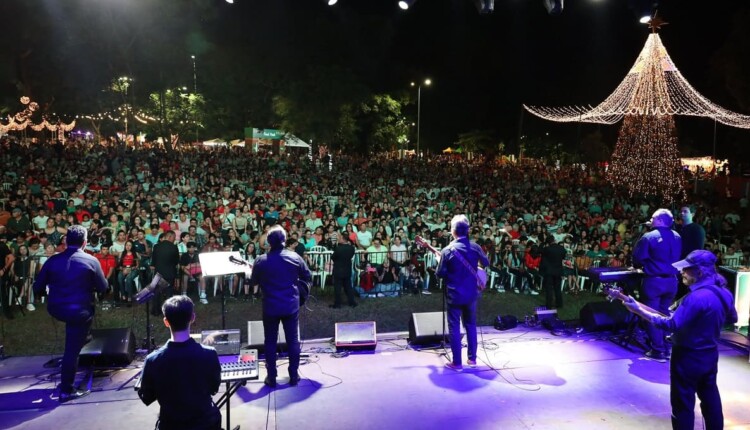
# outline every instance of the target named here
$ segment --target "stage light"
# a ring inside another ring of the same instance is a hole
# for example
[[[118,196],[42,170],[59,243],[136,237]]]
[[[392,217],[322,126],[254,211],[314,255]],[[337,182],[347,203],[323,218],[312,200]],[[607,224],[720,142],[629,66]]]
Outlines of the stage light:
[[[644,24],[648,24],[651,20],[651,15],[643,15],[639,20],[640,23]]]
[[[564,6],[564,0],[544,0],[544,5],[550,15],[558,15],[562,13]]]
[[[415,0],[401,0],[398,2],[398,6],[403,10],[407,10],[414,4]]]
[[[493,12],[494,12],[494,4],[495,0],[474,0],[475,5],[477,9],[480,14],[489,14]]]
[[[328,5],[331,6],[335,5],[336,4],[338,0],[328,0]]]
[[[234,3],[234,0],[226,0],[227,3],[232,4]]]

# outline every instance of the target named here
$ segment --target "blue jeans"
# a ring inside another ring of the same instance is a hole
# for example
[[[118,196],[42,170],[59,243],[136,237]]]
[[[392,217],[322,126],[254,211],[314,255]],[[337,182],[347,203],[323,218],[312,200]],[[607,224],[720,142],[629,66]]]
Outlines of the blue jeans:
[[[290,315],[282,316],[275,316],[263,315],[263,323],[265,340],[264,341],[266,366],[268,377],[275,379],[277,375],[276,361],[277,359],[277,346],[279,323],[282,324],[287,343],[289,356],[289,366],[288,371],[291,378],[299,377],[298,372],[300,360],[300,348],[298,328],[298,322],[299,312],[297,311]]]
[[[694,410],[696,393],[701,402],[700,406],[707,430],[714,430],[723,429],[724,424],[721,400],[716,380],[718,365],[718,349],[714,349],[697,351],[685,349],[675,346],[673,350],[670,365],[670,394],[672,410],[672,428],[678,430],[688,429],[692,430],[694,426]]]
[[[85,343],[92,324],[94,313],[94,309],[89,306],[61,305],[50,304],[48,307],[49,314],[58,320],[66,324],[65,350],[63,356],[61,367],[61,375],[60,392],[71,393],[74,389],[74,381],[77,370],[79,354]]]
[[[477,344],[476,315],[476,301],[471,303],[463,305],[448,304],[447,309],[447,316],[453,364],[458,365],[462,364],[461,352],[462,348],[461,340],[460,325],[462,320],[466,332],[468,348],[468,360],[476,360]]]

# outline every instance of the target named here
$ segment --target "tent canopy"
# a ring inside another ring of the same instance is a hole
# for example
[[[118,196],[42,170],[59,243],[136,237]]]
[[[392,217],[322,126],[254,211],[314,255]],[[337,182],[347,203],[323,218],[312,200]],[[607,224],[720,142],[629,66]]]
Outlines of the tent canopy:
[[[204,147],[205,146],[227,146],[227,142],[224,140],[217,138],[209,140],[203,142]]]
[[[310,145],[294,135],[290,133],[288,133],[284,136],[285,142],[285,147],[289,147],[310,148]]]

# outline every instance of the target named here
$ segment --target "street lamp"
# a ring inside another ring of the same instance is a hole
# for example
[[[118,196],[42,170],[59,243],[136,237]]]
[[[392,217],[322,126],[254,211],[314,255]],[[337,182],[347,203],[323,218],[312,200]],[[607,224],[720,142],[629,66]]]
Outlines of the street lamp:
[[[194,97],[197,97],[197,76],[196,59],[195,55],[191,55],[192,62],[193,66],[194,76],[193,75],[194,81]],[[193,118],[195,119],[195,141],[197,144],[198,140],[198,125],[197,118]]]
[[[128,91],[129,87],[133,81],[133,79],[127,76],[123,76],[118,79],[120,86],[120,88],[124,88],[125,93],[124,97],[125,107],[125,117],[124,121],[125,125],[125,141],[127,142],[128,131],[128,127],[129,107],[127,97],[128,99]]]
[[[423,82],[419,83],[411,82],[411,87],[418,86],[418,107],[417,130],[417,157],[421,156],[420,155],[420,133],[421,111],[421,85],[430,86],[432,82],[431,79],[427,78]]]

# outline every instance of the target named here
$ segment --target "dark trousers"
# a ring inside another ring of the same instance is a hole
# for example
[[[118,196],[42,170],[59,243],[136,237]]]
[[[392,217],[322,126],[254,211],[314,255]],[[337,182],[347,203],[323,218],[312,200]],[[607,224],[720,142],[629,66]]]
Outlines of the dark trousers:
[[[279,323],[282,324],[287,343],[289,358],[289,366],[288,370],[290,378],[299,377],[298,372],[300,360],[300,348],[298,328],[299,311],[290,315],[282,316],[275,316],[263,315],[263,321],[265,341],[264,342],[266,366],[268,377],[272,378],[276,378],[277,374],[276,362],[277,358],[277,347]]]
[[[700,406],[705,423],[705,430],[722,430],[724,422],[720,395],[717,385],[718,349],[714,349],[698,351],[685,349],[676,346],[673,350],[670,365],[670,394],[672,410],[672,427],[676,430],[692,430],[694,426],[694,410],[696,393],[700,401]]]
[[[546,307],[550,310],[553,306],[559,308],[563,307],[562,293],[561,289],[562,283],[562,279],[561,275],[545,275],[543,279],[543,287],[546,297]]]
[[[643,280],[641,292],[644,304],[666,315],[669,315],[669,308],[673,302],[677,289],[677,277],[671,277],[663,278],[659,277],[647,277]],[[665,332],[652,324],[645,324],[645,330],[649,338],[650,344],[652,349],[658,352],[666,353],[666,347],[664,339]]]
[[[86,306],[56,305],[50,304],[48,307],[49,314],[58,320],[66,324],[65,348],[61,365],[61,375],[60,392],[71,393],[74,389],[74,381],[77,370],[79,354],[85,343],[92,324],[94,313],[94,308]]]
[[[0,298],[3,314],[8,318],[12,317],[12,308],[9,302],[11,282],[7,281],[5,275],[0,278]]]
[[[356,304],[354,295],[354,291],[352,285],[352,277],[348,275],[344,277],[334,277],[333,283],[334,287],[335,300],[334,305],[339,307],[341,304],[341,296],[342,288],[345,293],[349,304],[350,305],[354,305]]]
[[[466,332],[468,348],[467,354],[469,360],[476,360],[477,344],[476,315],[476,301],[464,305],[448,304],[447,309],[447,314],[450,344],[451,344],[452,360],[455,365],[462,365],[462,357],[461,352],[462,348],[460,328],[461,320]]]

